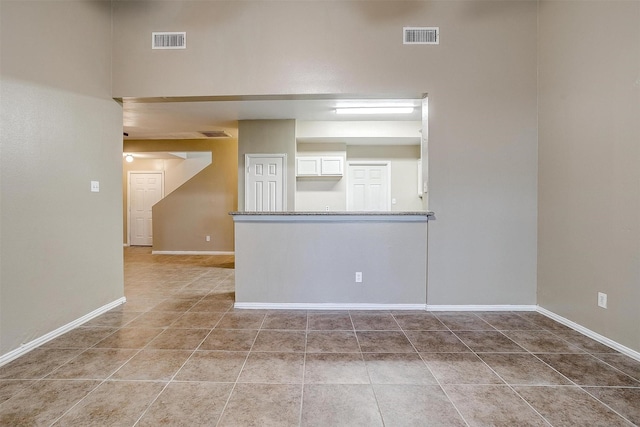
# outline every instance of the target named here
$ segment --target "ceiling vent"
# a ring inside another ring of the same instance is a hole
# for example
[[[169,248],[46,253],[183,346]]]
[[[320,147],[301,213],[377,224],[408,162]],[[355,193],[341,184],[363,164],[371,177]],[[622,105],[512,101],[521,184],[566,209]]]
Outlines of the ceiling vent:
[[[152,32],[152,49],[186,49],[186,32]]]
[[[435,45],[439,44],[439,27],[403,27],[403,44],[422,44]]]
[[[230,135],[224,131],[216,130],[212,130],[214,131],[200,131],[199,133],[209,138],[228,138],[232,135]]]

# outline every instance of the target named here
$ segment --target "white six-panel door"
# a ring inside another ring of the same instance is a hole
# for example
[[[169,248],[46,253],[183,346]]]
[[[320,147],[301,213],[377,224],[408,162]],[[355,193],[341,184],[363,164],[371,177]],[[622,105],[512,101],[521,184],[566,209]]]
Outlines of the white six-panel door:
[[[347,200],[347,211],[391,211],[390,186],[390,168],[388,162],[373,162],[369,163],[361,162],[349,162],[347,174],[348,181]]]
[[[152,206],[163,198],[163,174],[159,172],[142,173],[138,172],[130,172],[129,177],[129,231],[130,235],[129,244],[133,246],[152,246],[153,242],[152,225]]]
[[[286,208],[286,155],[282,154],[271,154],[267,155],[251,154],[247,154],[245,157],[246,174],[245,179],[245,211],[262,211],[271,212],[284,211]]]

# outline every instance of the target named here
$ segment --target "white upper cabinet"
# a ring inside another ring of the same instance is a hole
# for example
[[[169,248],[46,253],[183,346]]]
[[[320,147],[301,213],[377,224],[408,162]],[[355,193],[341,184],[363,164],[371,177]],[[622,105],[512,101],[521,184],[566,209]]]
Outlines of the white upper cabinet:
[[[297,176],[320,176],[320,157],[298,157],[296,164],[296,172]]]
[[[343,176],[343,157],[321,157],[320,160],[321,165],[320,170],[320,174],[323,176]]]
[[[318,177],[325,176],[330,177],[343,176],[344,165],[344,161],[343,157],[337,156],[305,156],[296,158],[296,175],[299,177]]]

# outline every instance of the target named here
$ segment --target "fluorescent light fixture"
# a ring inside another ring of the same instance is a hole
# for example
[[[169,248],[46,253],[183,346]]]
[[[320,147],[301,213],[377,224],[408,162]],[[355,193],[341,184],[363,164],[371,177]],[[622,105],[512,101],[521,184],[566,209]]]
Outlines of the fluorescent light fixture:
[[[409,114],[414,111],[414,107],[409,106],[405,106],[399,107],[364,107],[342,108],[336,108],[336,114],[345,115],[359,115],[382,114]]]

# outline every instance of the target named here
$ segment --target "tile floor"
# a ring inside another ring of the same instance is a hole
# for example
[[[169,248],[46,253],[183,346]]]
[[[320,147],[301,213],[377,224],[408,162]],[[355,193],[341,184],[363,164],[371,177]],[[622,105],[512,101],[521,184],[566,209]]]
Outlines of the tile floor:
[[[131,426],[187,425],[192,426],[529,426],[625,426],[640,425],[640,364],[537,313],[320,312],[312,311],[243,311],[233,309],[234,274],[232,257],[152,256],[147,248],[125,249],[126,304],[103,315],[0,368],[0,425]]]

